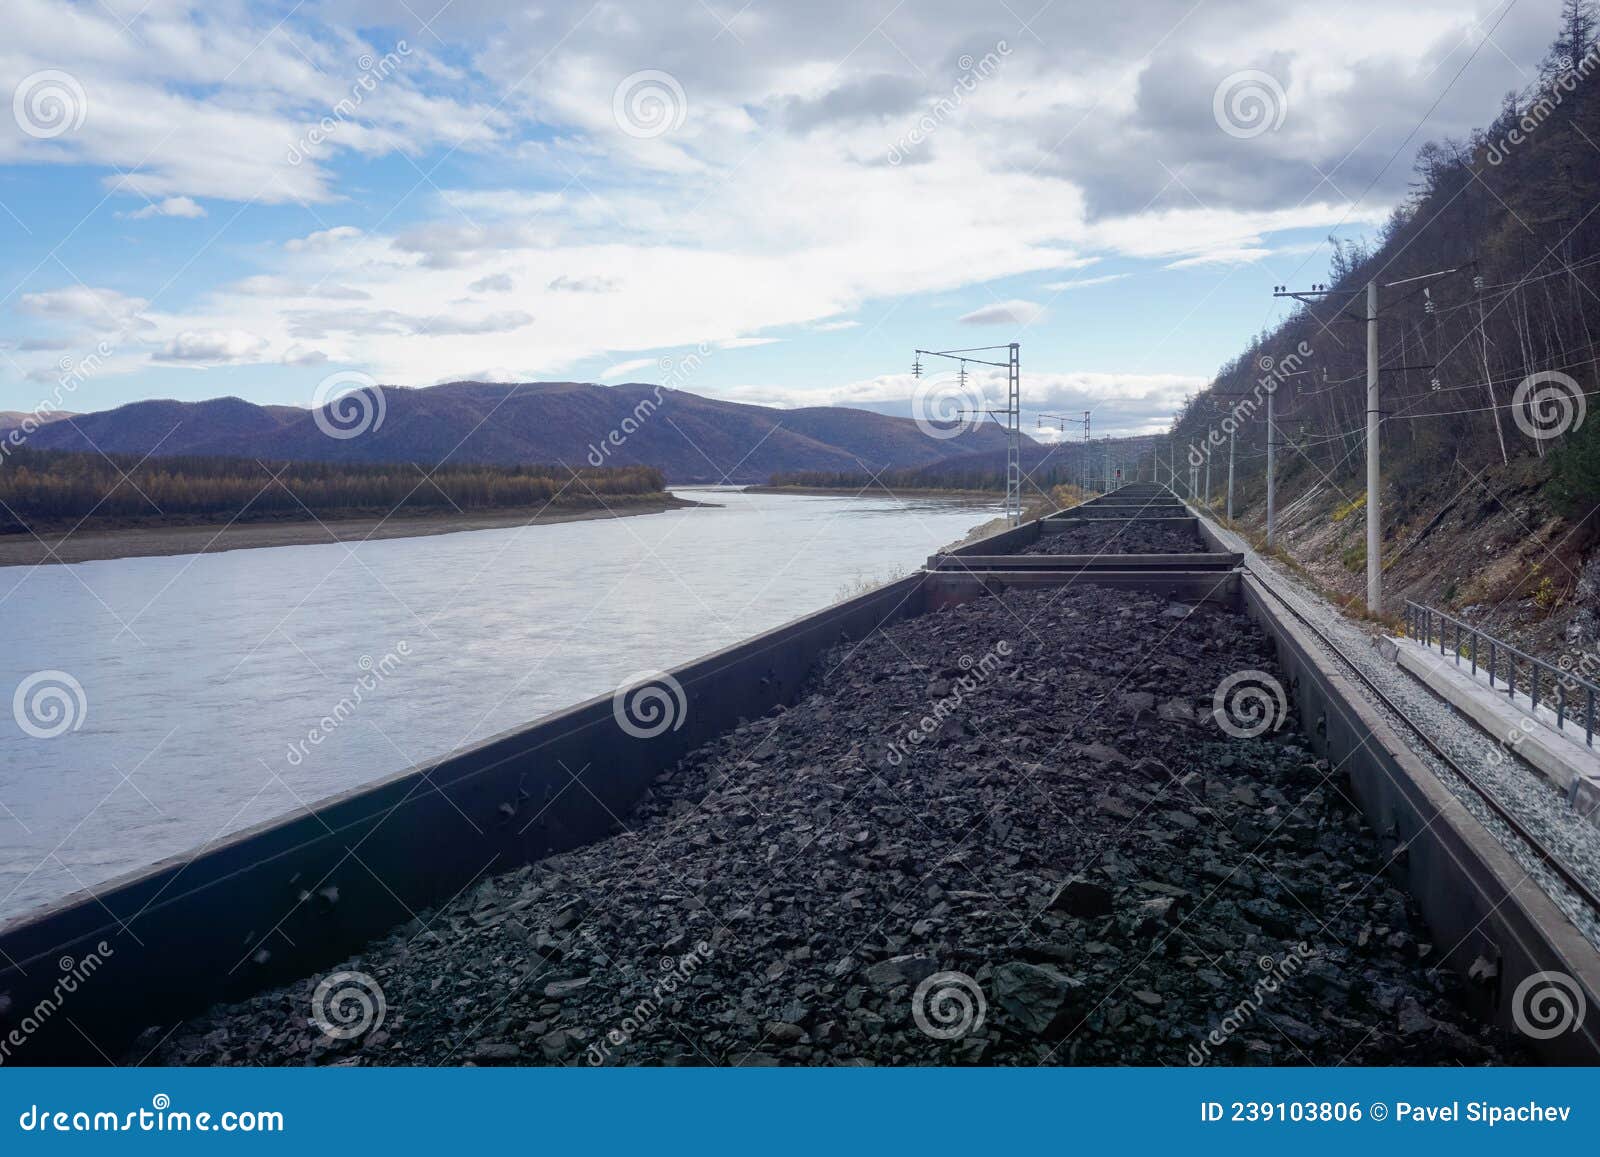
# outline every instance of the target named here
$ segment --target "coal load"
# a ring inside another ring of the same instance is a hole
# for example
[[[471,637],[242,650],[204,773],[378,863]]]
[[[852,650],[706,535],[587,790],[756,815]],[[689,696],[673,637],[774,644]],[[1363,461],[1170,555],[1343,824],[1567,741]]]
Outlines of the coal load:
[[[1140,519],[1136,520],[1087,520],[1060,532],[1044,534],[1035,542],[1017,553],[1029,555],[1074,554],[1178,554],[1203,552],[1205,548],[1191,522]]]
[[[152,1026],[129,1055],[148,1064],[892,1065],[1485,1064],[1525,1060],[1513,1044],[1473,1021],[1408,897],[1384,873],[1393,853],[1365,828],[1342,777],[1314,755],[1276,694],[1273,653],[1244,615],[1121,590],[1079,587],[1014,591],[901,623],[824,656],[798,703],[725,733],[662,776],[608,839],[480,883],[325,972],[176,1026]],[[343,974],[362,977],[369,999],[329,1027],[327,986]]]

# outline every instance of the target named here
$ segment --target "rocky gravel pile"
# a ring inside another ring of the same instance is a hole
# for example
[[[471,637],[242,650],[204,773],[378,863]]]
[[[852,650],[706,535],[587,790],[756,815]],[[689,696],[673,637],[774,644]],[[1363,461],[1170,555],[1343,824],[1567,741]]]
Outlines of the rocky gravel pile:
[[[1035,543],[1016,553],[1030,555],[1063,554],[1092,554],[1197,553],[1206,549],[1192,525],[1175,524],[1158,520],[1088,521],[1075,525],[1066,531],[1042,535]]]
[[[662,777],[610,839],[483,882],[328,972],[177,1026],[152,1026],[131,1054],[157,1064],[1480,1064],[1522,1060],[1514,1044],[1474,1024],[1407,897],[1384,877],[1385,858],[1333,775],[1286,719],[1212,714],[1215,689],[1243,670],[1272,673],[1270,648],[1244,616],[1121,590],[1018,590],[903,623],[825,657],[800,702],[729,732]],[[326,985],[339,972],[362,974],[372,999],[328,1019]]]

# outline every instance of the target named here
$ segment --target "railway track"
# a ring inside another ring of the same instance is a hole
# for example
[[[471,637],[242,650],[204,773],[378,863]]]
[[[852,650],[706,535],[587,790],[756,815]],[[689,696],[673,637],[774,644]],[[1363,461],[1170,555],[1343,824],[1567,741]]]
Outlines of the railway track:
[[[1246,545],[1162,486],[1131,486],[930,561],[930,580],[949,582],[961,598],[1026,586],[1122,585],[1165,594],[1184,604],[1244,605],[1277,641],[1280,665],[1292,675],[1291,696],[1303,719],[1318,720],[1322,754],[1345,771],[1370,827],[1392,841],[1396,869],[1446,951],[1438,962],[1481,983],[1481,1016],[1512,1026],[1518,992],[1552,974],[1572,979],[1600,1007],[1600,892],[1598,863],[1589,853],[1597,834],[1542,782],[1521,786],[1519,765],[1475,768],[1471,752],[1481,733],[1450,727],[1447,714],[1419,684],[1414,698],[1401,675],[1392,680],[1353,653],[1355,643],[1250,553]],[[1581,1037],[1553,1043],[1543,1060],[1590,1063],[1600,1054],[1600,1030],[1584,1025]],[[1181,520],[1194,529],[1198,554],[1158,554],[1172,548],[1152,532],[1156,523],[1174,529]]]
[[[1316,622],[1293,605],[1276,587],[1272,578],[1244,563],[1243,568],[1274,601],[1289,613],[1333,655],[1356,676],[1378,703],[1395,718],[1399,720],[1482,801],[1484,805],[1522,841],[1530,852],[1595,912],[1600,915],[1600,892],[1535,833],[1486,785],[1447,751],[1410,712],[1396,702]]]

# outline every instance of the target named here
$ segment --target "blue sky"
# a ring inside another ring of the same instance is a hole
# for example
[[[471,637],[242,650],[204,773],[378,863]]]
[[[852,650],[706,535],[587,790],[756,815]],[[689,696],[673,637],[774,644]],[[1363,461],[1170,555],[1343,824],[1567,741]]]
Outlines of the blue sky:
[[[1267,2],[1013,6],[952,0],[661,5],[566,3],[510,8],[476,0],[294,4],[9,0],[0,75],[13,99],[0,144],[0,409],[102,409],[140,398],[218,396],[306,406],[333,373],[416,387],[454,379],[660,381],[687,350],[706,350],[683,389],[755,402],[896,404],[912,395],[911,348],[1022,342],[1026,409],[1095,410],[1100,433],[1160,428],[1178,402],[1277,316],[1270,286],[1323,275],[1329,234],[1367,235],[1404,196],[1415,146],[1486,123],[1504,91],[1527,84],[1554,31],[1557,2],[1392,4],[1355,0],[1338,12]]]

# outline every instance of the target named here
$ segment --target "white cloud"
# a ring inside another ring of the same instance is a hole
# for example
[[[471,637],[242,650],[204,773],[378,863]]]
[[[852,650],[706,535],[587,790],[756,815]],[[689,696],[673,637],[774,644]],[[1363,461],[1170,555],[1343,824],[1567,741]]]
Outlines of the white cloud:
[[[255,334],[237,330],[233,331],[184,331],[168,341],[154,356],[155,361],[181,363],[221,364],[245,361],[258,360],[268,347],[267,341]]]
[[[327,363],[330,359],[323,351],[306,347],[297,344],[292,346],[284,353],[283,360],[284,364],[294,366],[307,366]]]
[[[230,287],[233,292],[254,296],[281,298],[310,298],[347,301],[370,300],[372,295],[366,291],[328,281],[312,282],[295,280],[286,276],[262,274],[245,278]]]
[[[959,323],[971,325],[1004,325],[1025,326],[1037,320],[1044,314],[1044,307],[1036,303],[1020,300],[1012,300],[982,307],[956,318]]]
[[[206,210],[189,196],[175,196],[152,202],[137,211],[117,214],[131,220],[141,220],[157,216],[185,218],[198,218],[206,216]]]
[[[1211,265],[1239,265],[1256,263],[1273,254],[1275,250],[1265,247],[1249,247],[1241,246],[1218,248],[1204,253],[1170,262],[1164,267],[1168,269],[1178,269]]]
[[[161,0],[119,13],[109,4],[63,7],[54,0],[6,0],[6,42],[0,46],[0,74],[15,80],[53,69],[73,77],[83,111],[72,130],[44,139],[0,128],[0,161],[94,166],[113,192],[135,192],[154,199],[207,197],[268,203],[334,200],[332,166],[345,155],[414,154],[435,145],[471,151],[499,141],[509,124],[494,100],[461,99],[476,90],[471,84],[433,84],[446,69],[420,47],[362,40],[350,27],[317,23],[313,12]]]
[[[1078,279],[1071,279],[1043,284],[1042,288],[1047,291],[1059,293],[1088,288],[1119,281],[1132,276],[1129,272]]]
[[[1023,400],[1025,426],[1034,433],[1034,415],[1045,412],[1078,413],[1091,410],[1094,434],[1152,433],[1165,429],[1185,398],[1203,388],[1211,380],[1205,375],[1029,370]],[[867,407],[876,411],[910,415],[917,381],[908,374],[890,374],[834,386],[803,388],[750,384],[715,391],[715,396],[743,402],[791,408],[820,405]],[[1005,383],[1004,373],[973,372],[972,385],[996,405],[1004,405]]]
[[[497,292],[512,292],[515,287],[514,279],[507,273],[487,275],[472,282],[468,285],[468,290],[474,293]]]
[[[284,246],[290,253],[328,251],[364,236],[363,231],[355,226],[336,226],[324,230],[316,231],[302,238],[294,238],[287,241]]]
[[[648,357],[627,360],[613,365],[600,373],[601,380],[609,381],[647,367],[657,366],[657,359]]]
[[[547,288],[559,292],[592,293],[605,293],[614,291],[618,286],[618,282],[609,278],[589,277],[571,277],[565,275],[557,277],[549,282]]]
[[[68,319],[86,322],[108,329],[147,324],[140,315],[150,305],[146,299],[127,295],[112,289],[75,285],[60,289],[22,294],[18,306],[23,312],[52,319]]]

